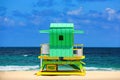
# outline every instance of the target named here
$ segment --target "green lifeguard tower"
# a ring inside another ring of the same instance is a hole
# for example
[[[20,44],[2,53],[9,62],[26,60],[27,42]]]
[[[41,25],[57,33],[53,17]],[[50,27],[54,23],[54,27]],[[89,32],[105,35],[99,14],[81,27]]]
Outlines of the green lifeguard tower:
[[[78,33],[83,34],[84,32],[80,30],[74,30],[74,24],[72,23],[51,23],[50,25],[50,29],[48,30],[41,30],[40,33],[49,33],[49,43],[45,44],[41,44],[41,51],[40,56],[37,57],[40,58],[40,71],[36,73],[38,76],[41,75],[85,75],[85,70],[83,66],[84,65],[86,64],[81,60],[85,58],[85,56],[83,54],[83,44],[74,44],[74,33]],[[71,68],[68,70],[64,70],[62,67],[67,66]],[[61,66],[62,69],[60,69]]]

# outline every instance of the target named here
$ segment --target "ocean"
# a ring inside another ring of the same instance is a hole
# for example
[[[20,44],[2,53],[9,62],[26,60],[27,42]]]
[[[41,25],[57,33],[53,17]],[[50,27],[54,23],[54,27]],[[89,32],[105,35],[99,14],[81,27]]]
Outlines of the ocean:
[[[38,57],[40,54],[40,48],[38,47],[0,47],[0,71],[22,71],[33,70],[37,70],[35,71],[39,70],[40,60],[39,61]],[[120,48],[99,48],[85,47],[84,50],[84,55],[86,56],[85,60],[82,60],[86,63],[86,67],[87,71],[102,71],[100,70],[105,71],[120,71]]]

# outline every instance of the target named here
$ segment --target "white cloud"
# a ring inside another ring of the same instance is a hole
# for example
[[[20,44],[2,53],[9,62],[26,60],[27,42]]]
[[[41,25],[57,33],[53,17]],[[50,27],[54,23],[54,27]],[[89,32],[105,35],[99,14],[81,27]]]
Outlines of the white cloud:
[[[110,8],[106,8],[105,11],[106,11],[108,15],[108,19],[109,21],[113,19],[114,19],[116,12],[114,9]]]
[[[69,11],[66,13],[69,15],[79,15],[81,13],[82,9],[82,7],[79,8],[75,10]]]
[[[6,17],[3,18],[3,23],[7,26],[14,26],[15,25],[15,21],[13,19]]]
[[[33,20],[32,18],[31,23],[35,25],[39,25],[41,22],[41,17],[39,16],[33,15]]]
[[[110,8],[106,8],[106,11],[110,14],[115,14],[116,11],[115,10]]]
[[[110,26],[104,25],[100,26],[104,29],[110,29]]]
[[[12,18],[8,17],[1,17],[0,20],[0,25],[8,27],[12,27],[15,26],[13,27],[22,26],[26,26],[26,23],[22,21],[18,21]]]
[[[85,19],[87,20],[82,20],[80,21],[86,24],[88,24],[92,21]]]
[[[9,20],[6,16],[4,19],[5,22],[9,21]]]
[[[53,18],[53,22],[61,22],[63,20],[60,18]]]
[[[117,19],[120,19],[120,14],[118,14]]]
[[[115,26],[115,28],[114,28],[116,32],[120,32],[120,26]]]
[[[23,22],[19,22],[19,24],[18,22],[19,26],[25,26],[27,25]]]

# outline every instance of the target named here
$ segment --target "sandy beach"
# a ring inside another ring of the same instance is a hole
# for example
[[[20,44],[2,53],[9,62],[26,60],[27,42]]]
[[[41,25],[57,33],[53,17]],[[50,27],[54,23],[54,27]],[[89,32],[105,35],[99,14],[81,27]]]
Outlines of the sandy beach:
[[[120,80],[120,71],[87,71],[87,72],[86,76],[38,76],[34,75],[36,71],[7,71],[9,72],[5,71],[1,71],[0,74],[0,80]]]

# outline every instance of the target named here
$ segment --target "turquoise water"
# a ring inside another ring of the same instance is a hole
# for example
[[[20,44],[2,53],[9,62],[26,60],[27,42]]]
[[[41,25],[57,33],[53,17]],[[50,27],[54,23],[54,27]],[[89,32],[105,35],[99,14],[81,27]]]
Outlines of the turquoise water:
[[[13,48],[9,47],[1,47],[0,50],[0,71],[9,71],[13,70],[11,71],[22,70],[39,70],[39,66],[40,62],[39,62],[40,60],[36,57],[39,56],[40,51],[39,47],[11,47]],[[87,63],[86,68],[86,69],[91,71],[96,70],[104,70],[108,71],[115,70],[115,71],[120,70],[120,48],[84,48],[84,54],[86,57],[87,58],[83,61]],[[70,68],[68,67],[64,67],[65,69]]]

